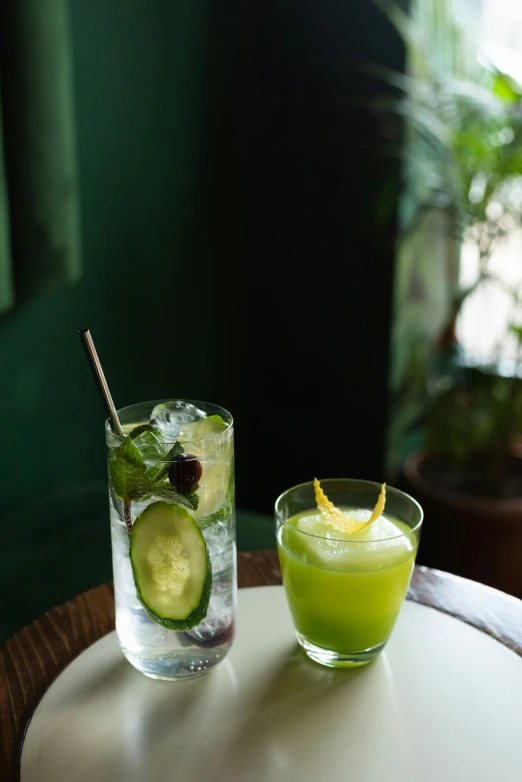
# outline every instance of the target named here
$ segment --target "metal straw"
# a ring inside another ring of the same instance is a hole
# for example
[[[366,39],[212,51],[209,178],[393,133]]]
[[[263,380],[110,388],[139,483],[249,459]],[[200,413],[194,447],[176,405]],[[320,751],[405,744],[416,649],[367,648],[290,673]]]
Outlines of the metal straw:
[[[125,436],[118,417],[107,382],[98,357],[91,334],[89,329],[82,329],[78,332],[84,346],[86,354],[91,366],[95,380],[101,394],[102,400],[107,412],[113,432],[123,438]]]

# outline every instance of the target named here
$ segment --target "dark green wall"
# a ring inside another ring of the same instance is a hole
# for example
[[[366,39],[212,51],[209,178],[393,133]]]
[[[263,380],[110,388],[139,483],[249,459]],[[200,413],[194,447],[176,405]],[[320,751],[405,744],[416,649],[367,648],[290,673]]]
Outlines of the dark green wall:
[[[269,512],[274,498],[287,483],[309,478],[311,470],[381,476],[386,420],[387,357],[393,259],[394,216],[383,223],[378,199],[394,166],[384,159],[366,111],[352,111],[353,98],[376,88],[361,72],[361,61],[376,60],[401,67],[402,51],[387,21],[371,3],[330,0],[305,7],[295,0],[216,3],[163,0],[112,0],[104,3],[70,0],[82,214],[84,271],[80,284],[41,296],[0,320],[0,404],[4,413],[4,449],[0,456],[0,512],[78,482],[105,479],[101,407],[76,335],[79,327],[91,329],[118,407],[151,397],[184,396],[212,400],[229,408],[237,418],[238,494],[240,504]],[[320,367],[336,366],[336,382],[320,378]],[[358,443],[356,458],[347,457],[342,440]],[[340,435],[330,419],[342,399]],[[284,451],[268,453],[278,441]]]
[[[37,297],[0,320],[0,399],[3,447],[0,451],[0,523],[6,555],[0,563],[0,587],[12,591],[11,616],[36,615],[46,607],[108,577],[110,571],[102,409],[77,334],[78,328],[91,328],[117,406],[160,397],[181,396],[204,399],[226,406],[236,418],[236,469],[238,505],[270,514],[276,494],[291,484],[314,477],[345,475],[381,479],[386,428],[388,343],[393,265],[394,209],[382,210],[382,193],[397,177],[397,165],[382,154],[378,134],[367,110],[354,109],[353,97],[366,97],[377,86],[361,74],[361,61],[376,60],[401,68],[403,52],[389,24],[369,0],[329,0],[305,4],[297,0],[106,0],[70,0],[82,217],[84,270],[80,284]],[[246,522],[240,530],[240,545],[266,545],[268,538]]]
[[[8,594],[0,620],[0,641],[49,607],[110,578],[111,569],[103,425],[104,415],[76,330],[84,326],[91,328],[117,407],[142,400],[173,396],[211,400],[234,409],[234,400],[227,397],[227,388],[234,388],[227,334],[230,305],[226,277],[216,265],[209,234],[212,175],[209,171],[213,133],[209,130],[208,74],[205,24],[199,2],[112,0],[107,3],[73,0],[70,4],[81,203],[84,272],[80,283],[39,296],[0,319],[0,407],[3,412],[0,457],[0,526],[3,542],[0,557],[0,594]],[[271,545],[272,530],[255,516],[242,519],[238,542],[244,548]]]
[[[80,284],[42,296],[0,321],[1,406],[3,410],[3,442],[9,445],[0,454],[1,495],[0,508],[8,508],[71,483],[104,478],[103,415],[77,335],[78,327],[91,327],[118,407],[142,399],[174,395],[214,398],[217,362],[224,359],[219,327],[219,305],[211,298],[212,274],[209,252],[197,223],[197,193],[194,172],[198,165],[201,120],[202,24],[197,3],[141,2],[123,0],[100,3],[72,0],[71,17],[74,58],[78,151],[82,199],[84,274]]]

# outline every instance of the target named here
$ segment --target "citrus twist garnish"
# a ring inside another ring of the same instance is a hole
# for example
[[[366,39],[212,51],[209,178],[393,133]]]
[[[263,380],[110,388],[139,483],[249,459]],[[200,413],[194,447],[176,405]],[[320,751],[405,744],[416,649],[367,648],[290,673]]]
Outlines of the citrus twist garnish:
[[[380,493],[376,504],[369,519],[363,522],[352,519],[334,505],[328,498],[321,487],[319,480],[314,477],[314,490],[317,507],[324,519],[337,531],[350,534],[360,531],[374,523],[382,514],[384,510],[386,499],[386,483],[382,484]]]

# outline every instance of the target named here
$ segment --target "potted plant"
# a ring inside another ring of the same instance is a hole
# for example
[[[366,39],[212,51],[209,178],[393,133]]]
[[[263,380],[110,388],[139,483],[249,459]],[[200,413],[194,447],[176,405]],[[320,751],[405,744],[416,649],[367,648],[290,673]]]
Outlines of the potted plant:
[[[421,559],[424,563],[478,580],[522,597],[522,451],[519,438],[522,431],[522,383],[519,378],[499,376],[495,371],[490,372],[472,367],[462,367],[460,375],[454,386],[435,399],[425,421],[423,446],[410,454],[404,463],[404,473],[410,490],[423,505],[426,515],[425,535]]]
[[[400,372],[392,375],[392,450],[403,464],[403,473],[410,489],[425,508],[426,518],[420,561],[479,580],[512,593],[522,595],[522,464],[517,437],[522,433],[522,383],[519,378],[522,355],[522,330],[518,312],[520,290],[512,289],[495,272],[495,252],[522,224],[522,88],[490,63],[479,62],[463,28],[453,18],[450,5],[442,0],[422,0],[409,16],[393,5],[385,9],[404,39],[409,63],[407,75],[378,73],[396,86],[398,96],[381,100],[379,109],[405,118],[405,191],[403,196],[401,250],[409,264],[396,305],[396,324],[394,352],[396,359],[406,341],[409,347]],[[485,284],[501,286],[511,301],[513,316],[508,322],[495,355],[479,361],[466,354],[457,337],[457,322],[467,299]],[[472,285],[459,285],[459,263],[463,244],[476,250],[478,273]],[[426,331],[433,269],[445,278],[445,300],[437,302],[431,332]],[[504,343],[510,340],[519,344],[509,366],[502,360]],[[431,267],[424,260],[437,240],[443,240]],[[420,283],[416,263],[429,269]],[[413,338],[417,327],[421,338]]]

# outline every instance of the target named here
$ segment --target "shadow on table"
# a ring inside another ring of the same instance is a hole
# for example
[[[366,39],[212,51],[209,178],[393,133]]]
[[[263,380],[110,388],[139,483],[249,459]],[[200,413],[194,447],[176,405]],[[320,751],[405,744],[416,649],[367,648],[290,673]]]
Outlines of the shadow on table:
[[[385,654],[370,666],[351,669],[331,669],[312,662],[298,645],[291,648],[272,675],[252,697],[241,721],[240,729],[229,743],[212,773],[215,780],[286,778],[293,768],[302,767],[303,757],[323,757],[341,741],[356,743],[364,740],[364,733],[393,690],[391,675]],[[358,719],[345,719],[345,715],[352,715],[357,711]],[[247,763],[250,776],[241,776]],[[322,776],[321,769],[317,768],[318,778]]]

